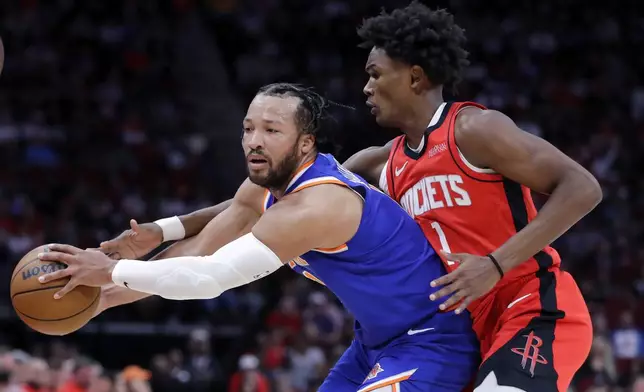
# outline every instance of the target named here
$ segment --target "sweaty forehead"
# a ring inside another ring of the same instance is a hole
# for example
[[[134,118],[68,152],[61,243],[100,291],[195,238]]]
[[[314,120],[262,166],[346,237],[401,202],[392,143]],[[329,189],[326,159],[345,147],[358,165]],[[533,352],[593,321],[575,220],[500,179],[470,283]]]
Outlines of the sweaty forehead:
[[[282,97],[261,95],[257,95],[253,100],[249,106],[245,120],[255,122],[262,121],[288,123],[294,121],[296,111],[300,102],[299,98],[295,97]]]

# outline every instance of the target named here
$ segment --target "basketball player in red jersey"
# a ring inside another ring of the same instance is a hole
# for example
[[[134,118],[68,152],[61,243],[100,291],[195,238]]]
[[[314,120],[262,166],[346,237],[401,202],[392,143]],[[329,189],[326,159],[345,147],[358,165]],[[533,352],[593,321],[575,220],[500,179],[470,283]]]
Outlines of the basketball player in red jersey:
[[[592,329],[587,307],[572,277],[559,269],[560,257],[550,244],[596,206],[601,199],[601,189],[591,174],[547,142],[521,130],[504,114],[470,102],[444,102],[442,95],[443,88],[452,88],[460,81],[462,71],[468,65],[464,33],[445,10],[432,11],[417,2],[407,7],[367,19],[358,32],[370,51],[366,66],[369,79],[364,89],[371,111],[380,125],[400,129],[404,134],[382,147],[374,147],[358,152],[344,166],[386,191],[416,219],[435,249],[443,251],[443,260],[450,273],[433,284],[443,286],[431,301],[446,297],[443,309],[470,310],[481,345],[483,360],[475,385],[475,392],[502,391],[566,391],[574,374],[586,359],[591,345]],[[195,235],[229,203],[225,203],[187,215],[139,225],[132,220],[132,229],[101,245],[105,251],[118,253],[127,258],[141,257],[161,242]],[[116,289],[103,291],[102,308],[136,300],[140,294]],[[551,195],[537,215],[529,190]],[[189,246],[189,241],[176,246]]]
[[[593,176],[578,164],[545,141],[519,129],[506,115],[471,102],[443,102],[443,87],[452,88],[459,82],[463,68],[468,64],[464,33],[445,10],[432,11],[417,2],[407,7],[366,20],[359,30],[365,46],[371,49],[366,66],[369,79],[364,89],[368,105],[380,126],[400,128],[405,133],[384,147],[358,153],[347,162],[346,167],[375,180],[418,221],[435,250],[441,249],[449,274],[431,284],[443,287],[431,300],[445,297],[444,310],[456,305],[458,312],[469,308],[481,343],[483,360],[474,391],[508,390],[502,387],[512,386],[524,391],[566,391],[571,380],[588,355],[592,339],[592,327],[586,304],[572,277],[559,269],[560,257],[549,245],[598,204],[602,197],[600,188]],[[530,190],[551,195],[538,214]]]

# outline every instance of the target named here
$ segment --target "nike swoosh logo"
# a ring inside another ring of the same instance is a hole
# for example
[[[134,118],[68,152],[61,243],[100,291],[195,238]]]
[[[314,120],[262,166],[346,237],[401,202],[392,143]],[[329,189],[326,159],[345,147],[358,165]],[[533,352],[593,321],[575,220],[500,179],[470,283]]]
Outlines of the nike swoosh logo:
[[[401,168],[396,168],[395,171],[395,175],[398,176],[400,175],[405,168],[408,162],[409,161],[405,162]]]
[[[128,288],[129,288],[129,286],[127,282],[123,282],[125,287]]]
[[[515,305],[517,303],[530,296],[533,293],[529,293],[517,299],[510,303],[507,307],[507,309],[509,309]]]
[[[419,329],[417,330],[409,329],[407,333],[409,335],[414,335],[425,332],[430,331],[436,329],[434,328],[426,328],[424,329]]]

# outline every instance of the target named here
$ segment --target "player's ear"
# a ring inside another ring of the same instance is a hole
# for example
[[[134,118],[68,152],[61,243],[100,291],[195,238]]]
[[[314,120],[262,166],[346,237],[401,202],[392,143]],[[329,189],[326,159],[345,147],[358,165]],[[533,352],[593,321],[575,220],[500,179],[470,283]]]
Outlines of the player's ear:
[[[315,146],[315,138],[313,135],[309,134],[303,134],[301,138],[300,139],[300,147],[301,151],[303,154],[307,154],[312,151],[312,150]]]
[[[417,65],[413,65],[410,70],[410,79],[411,83],[410,87],[411,87],[413,91],[419,93],[429,88],[430,84],[428,79],[423,69]]]

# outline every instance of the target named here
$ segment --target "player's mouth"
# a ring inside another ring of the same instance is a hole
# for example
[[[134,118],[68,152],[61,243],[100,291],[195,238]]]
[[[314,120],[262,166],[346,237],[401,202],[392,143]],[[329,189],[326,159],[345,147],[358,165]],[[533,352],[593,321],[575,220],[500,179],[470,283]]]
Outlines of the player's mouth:
[[[261,169],[267,166],[268,166],[268,160],[261,155],[256,154],[252,154],[247,157],[247,160],[248,164],[251,169]]]
[[[376,115],[378,111],[378,107],[376,105],[369,101],[366,101],[366,105],[370,108],[370,112],[372,115]]]

